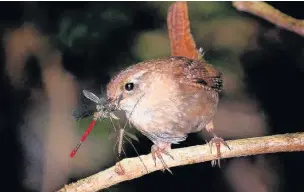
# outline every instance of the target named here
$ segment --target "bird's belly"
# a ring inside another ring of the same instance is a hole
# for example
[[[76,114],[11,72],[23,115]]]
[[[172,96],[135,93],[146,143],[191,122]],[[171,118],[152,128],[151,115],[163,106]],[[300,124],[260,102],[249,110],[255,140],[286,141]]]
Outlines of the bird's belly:
[[[192,132],[196,132],[202,129],[203,127],[201,129],[202,124],[207,124],[207,119],[200,117],[195,117],[191,118],[183,119],[177,114],[175,114],[175,118],[168,118],[156,116],[151,113],[147,112],[133,115],[131,121],[134,126],[138,130],[144,135],[149,138],[152,142],[156,143],[161,142],[165,142],[175,144],[177,144],[182,141],[186,140],[188,134]],[[174,116],[170,113],[170,117]],[[145,114],[145,117],[142,115]]]
[[[178,100],[174,102],[164,102],[147,107],[148,106],[142,107],[138,106],[132,115],[130,119],[132,123],[140,132],[146,136],[155,143],[159,142],[178,143],[185,140],[188,134],[193,132],[197,132],[201,130],[210,122],[214,115],[217,102],[217,97],[215,102],[211,102],[204,97],[198,97],[201,95],[194,95],[194,96],[185,100]]]

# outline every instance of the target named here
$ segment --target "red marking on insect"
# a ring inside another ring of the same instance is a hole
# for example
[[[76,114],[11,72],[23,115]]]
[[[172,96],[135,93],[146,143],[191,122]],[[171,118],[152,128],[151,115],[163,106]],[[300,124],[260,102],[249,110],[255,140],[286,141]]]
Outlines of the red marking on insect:
[[[70,154],[70,157],[73,158],[78,150],[82,144],[86,139],[87,137],[90,133],[93,128],[94,128],[96,121],[94,118],[88,127],[85,132],[82,136],[81,139],[77,145],[74,149]]]

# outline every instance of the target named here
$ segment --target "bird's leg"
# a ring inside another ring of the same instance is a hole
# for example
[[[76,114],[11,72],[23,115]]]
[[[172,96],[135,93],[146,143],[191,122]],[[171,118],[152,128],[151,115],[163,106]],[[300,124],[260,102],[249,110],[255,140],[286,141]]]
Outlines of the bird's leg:
[[[212,134],[213,136],[213,137],[208,144],[209,144],[210,148],[210,152],[212,153],[212,146],[214,143],[217,149],[217,160],[212,160],[211,163],[213,167],[217,164],[216,161],[218,162],[218,166],[220,167],[220,161],[221,157],[220,146],[222,144],[226,146],[229,150],[231,150],[227,143],[221,138],[217,136],[214,132],[214,125],[212,120],[211,122],[206,125],[206,130]]]
[[[152,157],[154,161],[156,167],[156,158],[157,156],[160,160],[163,166],[163,170],[165,170],[165,169],[172,174],[173,174],[171,170],[169,169],[164,160],[162,156],[162,154],[168,155],[169,156],[173,159],[174,159],[173,156],[167,151],[171,150],[171,143],[159,142],[158,143],[153,145],[151,148]]]

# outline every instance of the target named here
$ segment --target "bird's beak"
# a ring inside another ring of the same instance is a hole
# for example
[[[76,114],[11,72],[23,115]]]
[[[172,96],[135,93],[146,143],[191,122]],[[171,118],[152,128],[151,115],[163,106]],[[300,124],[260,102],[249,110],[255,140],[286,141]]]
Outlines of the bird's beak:
[[[107,101],[105,106],[105,110],[109,112],[112,112],[118,110],[119,104],[122,98],[122,95],[121,95],[116,99],[109,99],[111,98],[107,99]]]
[[[110,112],[112,112],[116,110],[117,108],[116,104],[114,104],[116,103],[111,101],[113,100],[107,100],[107,101],[105,105],[105,111]]]

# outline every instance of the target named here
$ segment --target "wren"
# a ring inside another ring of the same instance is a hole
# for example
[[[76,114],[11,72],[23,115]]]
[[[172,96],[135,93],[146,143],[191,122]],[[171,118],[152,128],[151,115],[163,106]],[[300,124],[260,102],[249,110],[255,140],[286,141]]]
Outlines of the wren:
[[[140,132],[151,140],[154,144],[151,149],[152,156],[156,164],[156,156],[161,160],[165,168],[168,170],[162,158],[162,153],[170,155],[168,152],[171,148],[171,144],[176,144],[187,139],[187,134],[203,130],[204,128],[214,136],[210,143],[216,143],[218,150],[218,156],[220,157],[219,147],[221,142],[227,146],[222,138],[217,137],[214,131],[212,120],[215,114],[219,100],[219,95],[223,88],[223,84],[222,73],[209,64],[204,59],[195,60],[184,57],[173,56],[171,57],[144,61],[129,67],[122,71],[112,78],[107,87],[107,106],[109,110],[123,110],[130,121]]]

